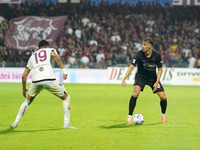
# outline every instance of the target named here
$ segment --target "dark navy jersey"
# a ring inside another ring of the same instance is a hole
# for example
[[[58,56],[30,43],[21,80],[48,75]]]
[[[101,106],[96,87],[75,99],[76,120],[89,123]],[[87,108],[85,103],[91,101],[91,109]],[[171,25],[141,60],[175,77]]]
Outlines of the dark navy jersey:
[[[139,50],[141,51],[138,51],[133,60],[132,65],[136,66],[137,64],[138,69],[136,75],[139,75],[144,78],[148,80],[152,80],[150,79],[156,80],[157,78],[156,67],[161,68],[162,66],[162,62],[160,53],[159,53],[156,51],[152,50],[152,53],[150,57],[148,58],[143,51],[144,50]]]

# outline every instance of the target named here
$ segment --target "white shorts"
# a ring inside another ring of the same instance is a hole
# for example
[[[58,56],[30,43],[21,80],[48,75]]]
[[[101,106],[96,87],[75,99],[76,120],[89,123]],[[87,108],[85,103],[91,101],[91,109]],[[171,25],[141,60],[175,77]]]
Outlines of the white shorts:
[[[38,93],[44,89],[48,90],[50,92],[56,96],[59,97],[65,96],[63,95],[67,94],[65,87],[59,82],[56,80],[54,81],[44,81],[35,83],[31,83],[28,93],[31,97],[35,97]]]

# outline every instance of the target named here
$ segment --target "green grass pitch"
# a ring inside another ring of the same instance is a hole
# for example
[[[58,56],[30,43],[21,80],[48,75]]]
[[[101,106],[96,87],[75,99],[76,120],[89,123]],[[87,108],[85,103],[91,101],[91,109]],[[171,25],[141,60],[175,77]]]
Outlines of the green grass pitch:
[[[159,99],[157,95],[152,93],[151,89],[147,85],[142,93],[140,93],[134,113],[141,113],[145,117],[145,121],[143,125],[125,124],[128,114],[128,103],[133,89],[132,85],[127,85],[125,88],[120,85],[106,84],[64,84],[71,97],[71,124],[77,128],[76,130],[70,129],[62,129],[63,125],[62,101],[47,91],[42,91],[28,108],[27,112],[22,118],[17,129],[9,129],[9,127],[14,121],[20,106],[25,100],[22,95],[22,88],[20,83],[0,83],[0,149],[3,150],[56,150],[68,150],[72,149],[83,150],[129,150],[133,149],[138,150],[196,150],[200,149],[200,101],[199,86],[164,86],[168,100],[167,117],[167,124],[161,124]]]

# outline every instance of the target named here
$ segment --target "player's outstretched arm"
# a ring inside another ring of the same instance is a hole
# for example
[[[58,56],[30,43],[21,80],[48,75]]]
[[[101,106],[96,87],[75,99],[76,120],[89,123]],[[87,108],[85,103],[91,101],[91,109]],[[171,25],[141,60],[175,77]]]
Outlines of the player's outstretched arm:
[[[26,67],[23,73],[22,78],[22,86],[23,96],[26,97],[26,91],[28,91],[26,88],[26,83],[28,74],[30,73],[31,69],[30,69]]]
[[[128,69],[123,79],[122,80],[122,84],[121,82],[122,86],[124,86],[125,88],[126,84],[125,79],[126,81],[126,79],[130,74],[134,68],[134,65],[131,64]]]
[[[68,74],[66,72],[64,68],[64,66],[60,57],[60,56],[53,51],[51,53],[55,60],[62,70],[63,78],[63,79],[67,79]]]

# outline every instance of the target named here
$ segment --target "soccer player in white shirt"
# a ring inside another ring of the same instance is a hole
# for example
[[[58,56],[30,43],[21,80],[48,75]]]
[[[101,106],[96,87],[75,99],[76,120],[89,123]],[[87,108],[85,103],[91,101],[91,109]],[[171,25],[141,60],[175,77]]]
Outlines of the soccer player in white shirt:
[[[20,120],[26,111],[28,107],[32,102],[37,95],[41,90],[45,89],[49,91],[56,96],[62,99],[63,101],[64,124],[63,128],[69,128],[76,129],[76,128],[70,125],[70,97],[67,93],[65,87],[60,83],[55,78],[51,64],[51,58],[54,58],[55,60],[61,68],[62,69],[63,79],[67,79],[68,74],[67,74],[60,57],[57,53],[55,49],[49,47],[49,43],[45,40],[41,40],[38,45],[40,49],[33,53],[31,57],[29,58],[28,63],[26,67],[22,76],[23,95],[26,99],[21,106],[14,122],[10,127],[15,129],[18,125]],[[29,90],[26,89],[26,83],[27,77],[31,70],[32,70],[32,82],[30,86]],[[28,97],[26,97],[26,92],[28,91]]]

